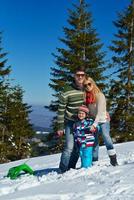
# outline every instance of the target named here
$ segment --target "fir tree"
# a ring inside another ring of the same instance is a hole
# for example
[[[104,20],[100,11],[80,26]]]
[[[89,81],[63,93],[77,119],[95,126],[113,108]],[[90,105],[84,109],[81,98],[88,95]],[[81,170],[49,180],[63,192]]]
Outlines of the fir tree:
[[[57,93],[63,89],[61,88],[65,86],[65,84],[69,84],[72,80],[72,74],[76,68],[81,67],[79,66],[84,66],[86,70],[88,75],[90,76],[96,81],[103,84],[105,77],[104,79],[103,73],[105,69],[103,65],[104,63],[104,52],[101,51],[102,44],[101,44],[95,29],[93,27],[92,23],[92,18],[91,14],[87,10],[88,6],[85,2],[84,0],[81,0],[79,4],[80,5],[74,5],[74,10],[69,10],[69,17],[68,21],[69,25],[68,27],[64,27],[63,29],[65,36],[65,38],[61,38],[60,41],[67,47],[65,48],[57,48],[58,54],[52,54],[55,58],[56,67],[52,67],[51,70],[51,74],[53,77],[49,85],[55,92],[57,97]]]
[[[28,116],[31,111],[29,106],[25,103],[23,103],[23,91],[21,87],[19,86],[12,86],[10,82],[9,75],[10,75],[11,67],[6,67],[6,63],[7,59],[4,57],[8,54],[6,53],[2,53],[2,47],[0,46],[0,163],[7,162],[7,161],[19,159],[24,158],[29,156],[31,152],[31,147],[29,143],[28,142],[29,138],[33,135],[34,132],[33,132],[31,124],[30,124]],[[1,36],[0,38],[0,44],[1,46]]]
[[[6,66],[7,59],[5,59],[5,57],[7,54],[8,53],[3,53],[2,42],[2,32],[0,32],[0,85],[1,87],[1,83],[4,81],[4,77],[10,74],[11,70],[11,67],[10,66]]]
[[[116,39],[112,41],[112,46],[109,48],[116,54],[112,57],[114,69],[116,68],[116,69],[115,73],[117,77],[115,77],[117,78],[112,80],[111,85],[110,96],[112,100],[111,102],[112,120],[111,119],[112,125],[111,124],[112,129],[112,132],[117,135],[118,141],[122,141],[133,140],[134,138],[134,83],[134,0],[133,0],[125,11],[121,13],[119,13],[118,18],[114,23],[117,29],[117,34],[115,34]]]
[[[88,75],[92,77],[98,84],[104,90],[104,82],[105,78],[103,73],[105,69],[104,64],[104,58],[105,54],[101,51],[102,45],[96,31],[93,27],[93,22],[91,13],[88,10],[88,6],[84,0],[78,1],[78,5],[73,5],[74,10],[69,10],[68,27],[64,27],[63,30],[65,37],[59,40],[64,44],[65,48],[57,48],[57,54],[53,54],[55,61],[56,67],[51,67],[51,83],[48,85],[54,90],[54,94],[55,100],[50,103],[49,109],[57,112],[58,102],[57,97],[58,95],[66,84],[70,84],[73,79],[72,73],[80,66],[84,67]],[[54,131],[56,125],[54,122]]]
[[[30,123],[29,118],[29,114],[31,111],[31,106],[29,106],[25,103],[23,103],[23,91],[20,86],[14,86],[7,85],[5,90],[1,97],[1,103],[2,101],[1,108],[1,120],[0,118],[1,124],[1,135],[0,133],[1,144],[0,161],[1,163],[9,161],[14,160],[25,158],[30,156],[31,154],[32,148],[29,142],[29,139],[33,136],[34,132]]]
[[[0,32],[0,162],[4,162],[7,161],[7,160],[6,156],[8,152],[8,148],[6,142],[6,138],[8,138],[9,134],[6,127],[3,122],[3,115],[6,111],[6,109],[7,107],[5,106],[6,102],[6,94],[7,84],[5,83],[8,75],[9,75],[11,71],[11,67],[10,66],[6,66],[7,61],[6,56],[8,54],[3,52],[2,43],[2,32]]]
[[[25,158],[25,157],[30,156],[31,152],[31,148],[29,143],[28,142],[28,141],[33,135],[32,125],[30,124],[29,117],[28,117],[31,110],[30,111],[31,106],[29,106],[25,103],[23,103],[23,91],[21,87],[20,86],[16,86],[12,88],[8,96],[8,100],[7,111],[5,117],[5,124],[7,124],[7,129],[10,134],[10,136],[8,139],[8,143],[10,143],[10,153],[7,155],[8,159],[13,160]]]

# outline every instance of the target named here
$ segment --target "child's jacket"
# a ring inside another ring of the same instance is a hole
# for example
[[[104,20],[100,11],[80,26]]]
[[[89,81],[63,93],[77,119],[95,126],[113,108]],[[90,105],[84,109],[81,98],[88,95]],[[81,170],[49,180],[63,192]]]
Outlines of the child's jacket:
[[[76,141],[78,145],[84,147],[90,147],[94,145],[94,139],[95,141],[94,133],[90,132],[90,129],[92,125],[94,122],[94,120],[90,119],[85,119],[81,121],[80,120],[75,123],[74,126],[74,133],[75,143]],[[96,132],[98,131],[98,127],[96,127]]]

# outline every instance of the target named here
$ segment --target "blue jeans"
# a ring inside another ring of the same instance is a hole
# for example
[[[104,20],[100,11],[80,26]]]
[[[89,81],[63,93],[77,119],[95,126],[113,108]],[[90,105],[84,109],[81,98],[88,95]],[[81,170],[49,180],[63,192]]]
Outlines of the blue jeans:
[[[113,150],[111,151],[115,152],[113,145],[113,144],[110,134],[110,124],[108,121],[104,123],[99,123],[100,128],[100,132],[95,134],[95,141],[93,151],[93,161],[97,161],[98,159],[99,148],[99,144],[98,135],[101,134],[106,147],[108,151],[111,150],[109,151]]]
[[[92,161],[93,147],[80,147],[80,151],[81,163],[81,167],[86,168],[93,166],[92,165]]]
[[[75,168],[76,164],[78,160],[79,156],[78,150],[76,145],[74,145],[74,139],[73,130],[73,126],[74,122],[72,121],[68,121],[65,126],[65,142],[64,149],[62,153],[59,167],[62,173],[63,172],[64,172],[70,169],[71,168]]]

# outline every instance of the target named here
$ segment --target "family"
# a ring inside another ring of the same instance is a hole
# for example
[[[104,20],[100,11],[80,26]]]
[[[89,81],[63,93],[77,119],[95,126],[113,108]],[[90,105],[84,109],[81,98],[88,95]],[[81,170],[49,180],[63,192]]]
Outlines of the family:
[[[60,138],[65,132],[65,142],[63,151],[61,156],[60,163],[59,167],[61,172],[63,173],[72,168],[75,169],[78,160],[80,155],[81,161],[81,167],[87,168],[91,166],[93,162],[98,161],[99,157],[99,135],[102,135],[103,140],[107,149],[108,157],[109,155],[111,165],[115,166],[118,165],[117,160],[116,152],[114,148],[112,140],[110,134],[110,118],[108,113],[106,109],[106,99],[104,95],[101,91],[96,84],[93,79],[87,76],[84,68],[79,66],[74,73],[74,80],[71,85],[66,85],[63,92],[59,96],[59,102],[57,122],[58,126],[57,134]]]

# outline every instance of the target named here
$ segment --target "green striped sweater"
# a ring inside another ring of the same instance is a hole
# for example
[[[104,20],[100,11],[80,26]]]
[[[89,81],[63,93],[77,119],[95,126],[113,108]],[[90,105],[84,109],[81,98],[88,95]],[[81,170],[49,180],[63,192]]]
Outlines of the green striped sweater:
[[[58,115],[57,120],[58,126],[58,130],[63,130],[64,128],[64,124],[65,120],[69,120],[74,121],[76,118],[78,110],[78,107],[84,103],[84,92],[78,88],[74,85],[72,83],[72,86],[67,86],[65,87],[63,92],[59,95],[59,100]]]

